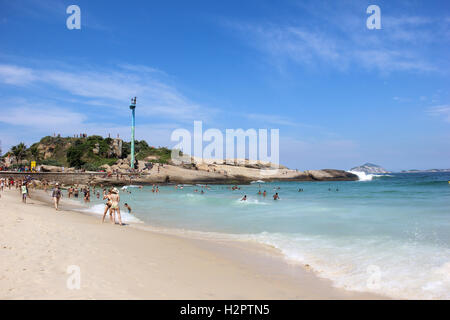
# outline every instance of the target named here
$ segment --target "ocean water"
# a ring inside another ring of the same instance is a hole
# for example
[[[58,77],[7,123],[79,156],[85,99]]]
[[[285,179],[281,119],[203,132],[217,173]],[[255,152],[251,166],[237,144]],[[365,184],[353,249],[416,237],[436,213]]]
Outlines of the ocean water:
[[[203,190],[201,185],[185,185],[182,190],[169,186],[160,186],[160,193],[151,193],[151,186],[140,189],[135,186],[127,186],[131,194],[121,191],[121,203],[129,202],[135,215],[124,214],[125,221],[149,224],[153,226],[197,233],[206,237],[228,237],[232,239],[252,240],[279,248],[288,260],[308,265],[321,277],[332,280],[335,286],[352,290],[379,293],[393,298],[450,299],[450,183],[450,173],[412,173],[406,174],[372,175],[359,174],[362,180],[351,182],[289,182],[255,183],[240,186],[240,190],[231,191],[228,185],[212,185],[201,194],[194,189]],[[103,211],[103,203],[94,198],[89,211],[99,213]],[[281,199],[275,202],[272,197],[275,192],[279,193]],[[267,198],[257,194],[258,190],[267,191]],[[245,202],[240,200],[245,194],[249,199]],[[305,191],[298,192],[299,187]]]

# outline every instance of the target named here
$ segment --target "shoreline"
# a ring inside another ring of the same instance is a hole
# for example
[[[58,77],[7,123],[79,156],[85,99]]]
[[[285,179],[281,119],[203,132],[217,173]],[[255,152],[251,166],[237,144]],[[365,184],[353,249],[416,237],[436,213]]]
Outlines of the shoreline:
[[[146,224],[130,225],[124,227],[114,226],[107,222],[102,225],[97,215],[70,210],[54,211],[49,203],[40,201],[37,190],[32,191],[33,199],[29,199],[29,204],[23,205],[16,190],[2,192],[0,202],[1,256],[0,267],[4,274],[0,280],[0,299],[103,299],[107,298],[122,299],[389,299],[375,294],[349,291],[333,287],[331,281],[321,278],[297,264],[292,264],[286,261],[279,250],[256,242],[212,239],[196,239],[187,235],[164,232]],[[69,290],[66,286],[67,276],[65,268],[69,265],[79,265],[82,273],[81,290]],[[63,203],[68,199],[62,199],[62,208],[67,208],[74,204]],[[41,266],[31,271],[29,265]],[[31,281],[32,285],[27,285],[23,282]]]
[[[117,173],[110,176],[105,172],[86,172],[82,173],[66,172],[24,172],[0,171],[0,178],[7,178],[11,176],[15,179],[23,179],[28,176],[37,181],[44,179],[50,182],[58,182],[65,185],[71,185],[78,184],[96,186],[104,185],[121,186],[132,184],[141,185],[165,184],[249,184],[254,181],[262,180],[267,182],[282,181],[293,181],[297,182],[304,181],[358,181],[358,176],[347,171],[331,169],[313,170],[300,171],[288,169],[281,169],[275,174],[263,174],[264,170],[242,167],[226,166],[229,173],[225,174],[212,171],[212,169],[200,170],[187,169],[179,166],[165,165],[159,171],[154,168],[149,172],[131,173]]]

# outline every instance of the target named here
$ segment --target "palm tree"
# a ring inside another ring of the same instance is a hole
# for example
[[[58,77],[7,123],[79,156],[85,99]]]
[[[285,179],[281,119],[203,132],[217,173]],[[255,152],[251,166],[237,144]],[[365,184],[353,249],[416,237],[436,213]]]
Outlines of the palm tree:
[[[23,142],[22,142],[17,145],[18,146],[13,146],[11,149],[11,153],[15,156],[17,164],[18,162],[19,164],[24,157],[25,156],[27,147],[26,146]]]
[[[35,144],[33,147],[32,145],[29,149],[30,152],[32,157],[35,161],[38,161],[39,160],[39,156],[40,154],[39,150]]]

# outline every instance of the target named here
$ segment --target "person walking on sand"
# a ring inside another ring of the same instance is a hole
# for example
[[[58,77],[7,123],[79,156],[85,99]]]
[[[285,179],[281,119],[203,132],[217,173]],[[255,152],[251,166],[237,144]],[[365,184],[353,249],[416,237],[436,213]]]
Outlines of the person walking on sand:
[[[109,198],[111,199],[111,211],[114,215],[114,224],[115,222],[115,215],[117,212],[118,219],[121,226],[123,225],[121,219],[119,201],[120,203],[120,198],[118,189],[117,188],[113,188],[111,192],[111,194]]]
[[[28,193],[28,190],[26,182],[23,182],[21,188],[22,198],[22,202],[26,204],[27,197]]]
[[[105,190],[103,200],[107,200],[106,204],[105,205],[104,213],[103,215],[102,222],[103,224],[106,216],[109,210],[111,224],[112,223],[115,223],[115,217],[113,220],[113,214],[111,208],[112,203],[110,198],[111,192],[111,190],[110,189],[107,195]]]
[[[52,196],[54,204],[55,210],[58,211],[59,209],[59,202],[62,195],[61,191],[59,187],[59,184],[57,183],[52,191]]]

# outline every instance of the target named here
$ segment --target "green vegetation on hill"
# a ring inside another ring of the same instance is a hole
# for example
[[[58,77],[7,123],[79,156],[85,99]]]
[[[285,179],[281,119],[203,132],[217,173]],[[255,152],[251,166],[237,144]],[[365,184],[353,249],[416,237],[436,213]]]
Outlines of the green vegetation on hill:
[[[164,163],[164,164],[168,163],[171,157],[171,150],[165,147],[161,147],[157,148],[149,146],[145,140],[135,141],[135,152],[137,160],[143,160],[148,157],[153,156],[157,159],[152,160],[148,160],[151,162]],[[131,153],[131,142],[123,142],[123,152],[126,153],[126,156]]]
[[[36,161],[38,165],[49,165],[82,168],[91,171],[97,170],[104,164],[112,165],[116,163],[119,158],[123,159],[128,157],[131,152],[131,143],[122,141],[122,150],[117,151],[117,145],[114,147],[114,139],[94,135],[85,138],[65,137],[55,137],[47,136],[32,145],[28,148],[22,143],[12,148],[5,156],[9,154],[13,156],[20,162],[25,162]],[[171,155],[171,150],[164,147],[160,147],[156,148],[148,145],[146,141],[142,140],[140,141],[135,141],[135,152],[137,160],[143,160],[150,156],[154,158],[149,162],[165,163],[169,162]]]

